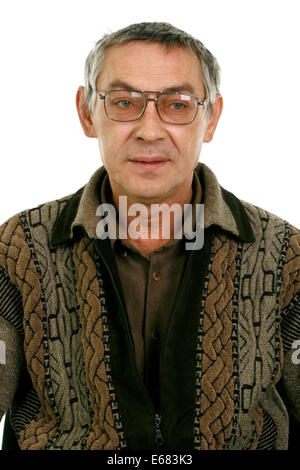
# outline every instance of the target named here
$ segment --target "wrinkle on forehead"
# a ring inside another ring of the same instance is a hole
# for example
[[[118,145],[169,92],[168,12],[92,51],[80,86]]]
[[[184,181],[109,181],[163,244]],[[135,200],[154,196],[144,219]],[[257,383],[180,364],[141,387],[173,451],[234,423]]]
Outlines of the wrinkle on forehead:
[[[156,90],[175,87],[179,84],[186,83],[190,83],[200,96],[204,89],[200,62],[194,51],[188,50],[181,47],[176,47],[168,48],[164,45],[160,43],[147,43],[140,41],[134,41],[127,44],[112,46],[107,52],[102,65],[102,70],[99,75],[97,82],[97,88],[102,90],[115,80],[121,80],[129,84],[135,89],[149,89]]]

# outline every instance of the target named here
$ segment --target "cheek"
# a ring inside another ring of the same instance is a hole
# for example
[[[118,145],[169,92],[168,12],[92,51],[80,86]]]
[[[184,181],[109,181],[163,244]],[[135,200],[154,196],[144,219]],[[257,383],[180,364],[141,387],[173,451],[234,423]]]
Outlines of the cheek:
[[[116,146],[118,142],[118,139],[116,135],[114,135],[113,130],[109,128],[111,127],[105,123],[103,123],[98,129],[97,135],[98,137],[98,143],[102,158],[103,162],[107,162],[110,158],[109,157],[113,157],[116,151]]]
[[[181,155],[184,155],[186,159],[192,160],[195,158],[197,158],[203,141],[203,132],[199,125],[195,128],[181,129],[176,130],[173,134],[173,139],[176,143],[176,145],[179,150]]]
[[[125,126],[120,125],[120,123],[115,123],[107,120],[102,121],[101,126],[98,127],[99,132],[97,132],[99,144],[99,148],[100,148],[104,158],[115,158],[126,149],[126,142],[130,134],[130,130]]]

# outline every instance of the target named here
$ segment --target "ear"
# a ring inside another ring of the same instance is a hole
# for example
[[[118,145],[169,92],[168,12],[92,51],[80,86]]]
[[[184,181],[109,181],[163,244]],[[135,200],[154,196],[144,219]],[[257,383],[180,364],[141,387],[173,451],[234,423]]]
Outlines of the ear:
[[[94,138],[98,137],[95,131],[92,119],[86,103],[85,104],[84,95],[84,87],[80,86],[77,91],[76,98],[76,105],[80,122],[84,132],[86,136],[93,138]]]
[[[209,118],[204,137],[204,142],[210,142],[212,139],[216,128],[223,109],[223,100],[222,95],[218,93],[216,96],[214,103],[212,104],[212,108],[211,117]]]

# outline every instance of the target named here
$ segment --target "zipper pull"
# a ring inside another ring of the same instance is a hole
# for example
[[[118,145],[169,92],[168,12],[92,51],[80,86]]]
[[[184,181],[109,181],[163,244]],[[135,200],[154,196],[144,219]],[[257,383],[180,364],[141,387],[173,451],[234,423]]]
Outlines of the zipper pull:
[[[160,427],[161,422],[162,418],[161,415],[157,414],[155,416],[155,424],[156,430],[155,441],[158,446],[164,445],[163,444],[163,438],[162,433]]]

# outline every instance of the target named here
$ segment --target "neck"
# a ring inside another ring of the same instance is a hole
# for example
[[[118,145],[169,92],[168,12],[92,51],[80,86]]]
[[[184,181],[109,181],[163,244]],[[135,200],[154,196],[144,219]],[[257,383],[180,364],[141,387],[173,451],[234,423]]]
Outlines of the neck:
[[[173,239],[177,228],[181,231],[182,225],[182,217],[184,209],[184,204],[190,203],[192,199],[192,177],[190,184],[176,193],[159,201],[151,202],[143,200],[128,196],[126,200],[119,197],[126,195],[116,191],[113,194],[113,199],[119,213],[119,223],[123,229],[123,238],[124,232],[129,243],[141,252],[148,255]],[[135,204],[142,204],[142,207],[132,207]],[[134,211],[130,212],[131,207]],[[172,210],[170,211],[171,206],[173,206]],[[158,205],[160,206],[158,211]]]

